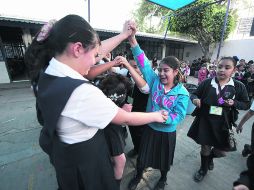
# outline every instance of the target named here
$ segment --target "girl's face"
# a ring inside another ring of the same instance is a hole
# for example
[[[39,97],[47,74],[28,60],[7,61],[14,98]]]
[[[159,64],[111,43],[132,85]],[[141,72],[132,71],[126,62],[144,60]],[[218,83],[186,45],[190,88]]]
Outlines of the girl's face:
[[[182,68],[185,68],[186,67],[186,63],[183,62],[181,65]]]
[[[91,67],[96,64],[96,58],[98,55],[99,46],[96,46],[95,48],[88,51],[85,51],[85,49],[83,49],[83,52],[80,57],[80,73],[83,75],[87,75]]]
[[[205,66],[200,68],[204,71],[206,71],[207,67],[206,68]]]
[[[174,70],[166,64],[160,64],[159,68],[158,69],[160,80],[160,82],[164,85],[172,84],[174,81],[175,76],[178,74],[178,70]]]
[[[239,71],[243,71],[244,69],[243,65],[242,67],[241,65],[239,68]]]
[[[130,60],[129,62],[130,64],[135,70],[139,75],[143,75],[142,74],[140,70],[137,65],[136,61],[134,60]]]
[[[218,65],[217,70],[217,76],[219,80],[229,79],[235,71],[236,69],[233,62],[231,60],[225,59],[226,60],[221,60]]]

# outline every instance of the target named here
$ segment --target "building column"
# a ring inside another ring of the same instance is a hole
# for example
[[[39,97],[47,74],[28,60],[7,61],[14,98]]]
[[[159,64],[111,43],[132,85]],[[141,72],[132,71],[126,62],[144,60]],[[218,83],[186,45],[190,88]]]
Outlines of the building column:
[[[0,83],[10,83],[10,78],[7,68],[6,61],[6,57],[3,44],[1,36],[0,37],[0,49],[2,56],[2,58],[0,60]]]
[[[29,28],[22,28],[22,33],[23,31],[22,38],[24,43],[26,47],[26,48],[31,44],[32,40],[31,34]]]
[[[162,60],[165,56],[166,58],[166,44],[164,42],[162,45]]]

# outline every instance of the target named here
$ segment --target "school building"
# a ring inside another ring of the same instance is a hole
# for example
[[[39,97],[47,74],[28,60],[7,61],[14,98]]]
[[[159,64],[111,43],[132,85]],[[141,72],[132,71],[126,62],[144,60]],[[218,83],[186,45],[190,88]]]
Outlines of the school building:
[[[27,19],[10,17],[0,16],[0,79],[0,83],[7,83],[28,80],[27,71],[26,67],[24,63],[24,54],[26,49],[29,45],[34,37],[41,27],[46,22]],[[167,37],[165,40],[163,35],[159,35],[143,33],[137,33],[137,39],[141,47],[145,52],[149,59],[153,59],[155,56],[159,60],[166,55],[173,55],[183,60],[186,54],[190,55],[190,52],[184,51],[187,49],[191,49],[195,46],[198,46],[196,41],[188,39],[173,37]],[[130,47],[127,41],[125,41],[118,46],[112,53],[113,57],[121,53],[124,54],[130,54]],[[100,29],[95,29],[98,33],[101,39],[104,40],[117,35],[119,31],[104,30]]]

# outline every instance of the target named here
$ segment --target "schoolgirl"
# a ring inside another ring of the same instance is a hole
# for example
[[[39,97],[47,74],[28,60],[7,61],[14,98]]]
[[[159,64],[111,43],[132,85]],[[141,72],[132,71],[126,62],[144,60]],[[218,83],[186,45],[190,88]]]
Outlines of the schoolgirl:
[[[250,101],[254,96],[254,64],[250,64],[248,70],[249,71],[245,73],[243,78],[244,78],[246,85],[247,90],[249,95]]]
[[[145,112],[146,110],[147,101],[149,96],[149,88],[146,82],[143,79],[143,84],[140,84],[138,85],[144,87],[140,89],[137,85],[134,79],[135,79],[135,75],[130,74],[130,71],[129,73],[129,77],[130,77],[132,82],[134,82],[134,88],[133,86],[131,97],[133,101],[132,102],[132,111],[134,111]],[[142,125],[144,126],[135,127],[137,126],[128,126],[132,141],[134,147],[127,153],[127,155],[129,158],[133,158],[138,154],[140,145],[141,138],[145,127],[147,127],[147,125]],[[135,74],[137,73],[138,75],[142,76],[142,74],[137,65],[137,63],[134,59],[132,55],[130,55],[128,59],[128,64],[129,63],[132,68],[136,71]],[[127,61],[126,59],[126,61],[122,61],[126,63]]]
[[[125,140],[124,136],[124,132],[125,132],[121,126],[111,123],[104,129],[106,139],[112,159],[114,167],[114,175],[120,187],[120,182],[122,178],[123,172],[125,166],[126,158],[124,152]],[[126,99],[127,95],[131,90],[132,86],[131,82],[128,78],[121,75],[120,74],[112,73],[113,74],[108,74],[99,84],[98,86],[106,96],[112,100],[117,106],[122,108],[127,111],[130,112],[132,107],[131,104],[126,104]]]
[[[236,68],[236,61],[231,57],[224,57],[219,61],[217,69],[217,75],[215,78],[207,79],[201,83],[191,97],[193,104],[197,106],[197,108],[192,115],[196,116],[187,135],[197,143],[201,145],[201,167],[194,175],[194,181],[198,182],[202,181],[208,170],[212,170],[214,167],[213,158],[217,158],[225,156],[229,147],[227,142],[229,131],[237,118],[237,110],[246,110],[249,106],[249,101],[247,92],[245,86],[240,82],[231,78]]]
[[[199,84],[206,79],[207,79],[208,71],[206,62],[205,64],[204,62],[201,66],[201,67],[198,72],[198,84]]]
[[[140,125],[151,122],[164,122],[167,118],[167,114],[163,112],[149,113],[127,112],[118,107],[97,88],[89,83],[87,79],[83,77],[98,60],[102,58],[97,55],[101,53],[102,57],[113,48],[132,33],[128,22],[125,23],[123,32],[112,38],[107,40],[101,44],[98,36],[94,29],[81,17],[77,15],[68,15],[49,26],[47,23],[33,40],[26,53],[25,57],[31,71],[38,72],[47,65],[46,70],[40,74],[37,97],[38,106],[41,111],[43,122],[43,126],[39,140],[41,148],[48,154],[55,169],[59,188],[63,190],[118,190],[119,188],[114,177],[113,169],[103,130],[110,122],[119,125],[123,124]]]
[[[189,94],[181,82],[181,76],[179,71],[180,63],[176,57],[170,56],[162,59],[158,68],[159,73],[157,75],[152,68],[150,63],[138,44],[134,35],[136,31],[135,25],[133,25],[133,34],[128,38],[131,48],[132,53],[150,89],[150,92],[146,112],[152,112],[160,110],[164,110],[168,111],[169,116],[166,122],[161,124],[151,123],[147,124],[150,127],[146,127],[143,132],[136,167],[137,173],[133,179],[130,182],[128,187],[132,190],[136,188],[142,177],[143,170],[148,167],[151,167],[155,169],[159,169],[161,173],[161,177],[155,187],[156,190],[163,189],[165,188],[167,178],[167,174],[173,162],[176,140],[176,126],[185,118],[189,98]],[[133,71],[130,66],[126,65],[129,71]]]

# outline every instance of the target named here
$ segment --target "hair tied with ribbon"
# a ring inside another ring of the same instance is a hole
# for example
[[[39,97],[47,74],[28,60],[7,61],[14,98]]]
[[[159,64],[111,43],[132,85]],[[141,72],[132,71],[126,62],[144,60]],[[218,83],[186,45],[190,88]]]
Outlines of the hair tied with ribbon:
[[[44,25],[43,26],[40,31],[36,39],[38,42],[41,42],[48,38],[50,32],[54,25],[57,21],[58,20],[50,20],[49,22]]]

